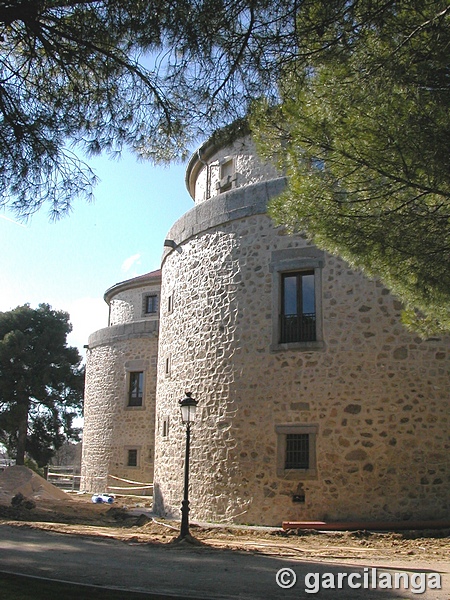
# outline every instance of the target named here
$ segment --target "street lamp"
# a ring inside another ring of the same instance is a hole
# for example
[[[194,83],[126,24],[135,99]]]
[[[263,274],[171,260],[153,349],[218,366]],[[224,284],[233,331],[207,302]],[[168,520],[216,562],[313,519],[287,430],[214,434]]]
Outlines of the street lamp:
[[[190,437],[190,433],[191,423],[195,420],[196,409],[198,401],[192,398],[192,392],[186,392],[186,397],[179,401],[181,410],[182,420],[186,425],[186,444],[185,457],[184,480],[184,497],[182,502],[181,515],[182,513],[180,533],[179,539],[183,539],[189,535],[189,502],[188,498],[189,478]]]

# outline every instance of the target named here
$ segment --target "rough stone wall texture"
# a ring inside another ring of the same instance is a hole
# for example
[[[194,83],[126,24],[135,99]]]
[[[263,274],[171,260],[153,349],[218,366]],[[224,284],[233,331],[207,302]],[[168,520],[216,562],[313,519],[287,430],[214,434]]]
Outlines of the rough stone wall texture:
[[[81,474],[81,489],[93,493],[106,491],[108,485],[127,486],[122,482],[118,482],[107,475],[139,482],[148,483],[153,481],[155,414],[156,374],[158,343],[158,333],[157,322],[139,321],[134,323],[106,328],[94,333],[89,339],[89,348],[86,369],[85,403],[84,407],[85,419],[83,434],[83,452]],[[127,375],[128,371],[144,371],[144,394],[142,407],[128,407],[128,383]],[[138,467],[127,466],[129,449],[136,449],[138,453]],[[141,494],[143,490],[136,490],[135,494]]]
[[[155,293],[159,295],[160,284],[148,285],[140,287],[132,287],[119,292],[111,299],[110,304],[109,324],[112,326],[122,323],[127,323],[139,320],[145,318],[152,318],[156,319],[158,315],[146,315],[143,313],[144,301],[144,296]]]
[[[234,187],[238,188],[278,177],[280,175],[273,166],[262,163],[257,156],[254,143],[250,137],[246,137],[235,141],[232,145],[221,149],[208,159],[208,168],[205,166],[200,169],[196,178],[194,198],[196,204],[203,202],[212,197],[219,195],[220,191],[217,187],[220,180],[220,166],[226,157],[233,157],[234,163],[234,174],[235,180]]]
[[[343,260],[325,254],[320,272],[322,291],[323,346],[313,350],[273,350],[273,321],[277,314],[273,296],[275,276],[272,267],[274,253],[285,250],[298,255],[303,262],[317,253],[302,236],[290,236],[275,228],[266,214],[252,214],[191,235],[165,256],[163,267],[156,417],[155,464],[155,509],[164,514],[178,514],[182,497],[185,432],[179,414],[178,401],[188,389],[199,400],[198,417],[192,428],[190,501],[192,518],[276,525],[287,519],[392,519],[449,517],[450,488],[449,457],[449,339],[424,341],[406,331],[400,323],[400,305],[381,284],[351,270]],[[317,425],[317,476],[290,478],[277,475],[277,436],[275,426],[281,424]],[[293,503],[293,495],[304,496],[304,503]],[[167,312],[169,295],[173,297],[173,311]]]
[[[208,187],[206,168],[196,164],[195,207],[174,225],[167,237],[173,245],[164,248],[160,312],[161,326],[158,345],[158,316],[143,317],[143,295],[159,290],[159,285],[143,285],[138,281],[119,287],[110,297],[110,326],[90,336],[86,381],[85,424],[83,440],[82,489],[92,492],[105,491],[109,475],[150,482],[155,468],[155,509],[164,514],[178,514],[182,498],[185,431],[180,418],[178,402],[188,390],[199,400],[198,418],[192,429],[190,510],[192,518],[276,525],[287,519],[383,519],[450,517],[449,412],[450,339],[422,340],[406,331],[400,323],[400,305],[379,282],[369,280],[338,258],[320,252],[303,237],[286,235],[265,216],[266,202],[286,184],[270,166],[262,165],[255,157],[252,143],[248,138],[209,156]],[[298,347],[277,344],[280,272],[307,267],[315,270],[320,321],[318,341]],[[308,472],[279,472],[280,426],[314,427],[317,470]],[[145,370],[145,407],[127,408],[127,371]],[[234,189],[218,194],[219,165],[234,154]],[[126,467],[127,448],[139,449],[139,467]]]

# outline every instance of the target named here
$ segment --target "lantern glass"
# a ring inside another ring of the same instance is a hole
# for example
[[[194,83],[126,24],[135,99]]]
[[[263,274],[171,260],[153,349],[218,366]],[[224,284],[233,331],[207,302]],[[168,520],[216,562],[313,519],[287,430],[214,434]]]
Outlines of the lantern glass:
[[[182,420],[185,423],[189,423],[193,421],[194,421],[196,412],[196,405],[190,405],[186,404],[181,406]]]
[[[183,423],[190,423],[194,421],[196,413],[197,401],[191,397],[191,393],[187,393],[185,398],[179,402],[181,409],[182,419]]]

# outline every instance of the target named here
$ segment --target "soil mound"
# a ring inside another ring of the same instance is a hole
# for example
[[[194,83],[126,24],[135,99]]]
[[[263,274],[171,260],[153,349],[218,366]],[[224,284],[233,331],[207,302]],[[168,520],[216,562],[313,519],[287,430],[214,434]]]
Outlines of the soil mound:
[[[68,495],[63,491],[56,487],[27,467],[15,465],[7,468],[0,474],[0,503],[8,505],[16,494],[20,493],[26,498],[50,500],[68,500]]]

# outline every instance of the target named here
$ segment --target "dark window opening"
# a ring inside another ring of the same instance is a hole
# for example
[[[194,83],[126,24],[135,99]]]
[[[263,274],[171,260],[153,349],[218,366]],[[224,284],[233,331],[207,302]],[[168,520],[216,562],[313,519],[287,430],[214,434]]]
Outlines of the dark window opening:
[[[130,372],[129,377],[129,391],[128,406],[142,406],[143,402],[143,372]]]
[[[137,467],[137,461],[138,453],[137,449],[129,449],[128,452],[128,460],[127,465],[131,467]]]
[[[282,274],[282,290],[280,324],[280,343],[290,343],[299,342],[316,341],[316,324],[315,291],[314,271],[304,271],[293,273],[286,273]]]
[[[286,434],[286,441],[285,469],[309,469],[310,462],[309,449],[309,434]]]
[[[147,295],[145,299],[145,313],[148,314],[152,314],[157,312],[157,295]]]

